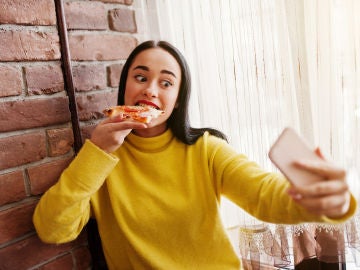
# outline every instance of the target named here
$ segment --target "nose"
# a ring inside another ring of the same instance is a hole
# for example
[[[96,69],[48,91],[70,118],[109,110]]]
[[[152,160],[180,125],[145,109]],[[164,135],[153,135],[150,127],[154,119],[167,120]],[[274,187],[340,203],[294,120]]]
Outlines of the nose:
[[[148,98],[156,98],[158,96],[158,92],[156,88],[152,83],[151,85],[150,85],[144,89],[143,94],[145,96]]]

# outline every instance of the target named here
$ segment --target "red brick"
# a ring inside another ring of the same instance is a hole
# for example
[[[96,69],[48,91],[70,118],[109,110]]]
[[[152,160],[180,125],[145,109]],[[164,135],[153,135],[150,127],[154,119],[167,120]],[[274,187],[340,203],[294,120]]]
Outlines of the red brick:
[[[108,93],[108,92],[92,94],[93,95],[87,95],[77,96],[78,111],[79,119],[84,121],[94,119],[98,119],[104,116],[103,115],[102,111],[106,108],[110,106],[116,105],[117,101],[117,91]]]
[[[105,89],[107,84],[106,77],[106,71],[104,66],[102,65],[80,65],[82,66],[77,66],[73,67],[73,80],[76,91],[89,91],[94,90]]]
[[[64,255],[70,251],[76,246],[80,244],[78,240],[65,244],[57,245],[53,245],[42,243],[40,239],[36,236],[32,236],[32,237],[25,239],[8,246],[4,248],[0,249],[0,260],[2,269],[6,270],[21,269],[28,269],[41,263],[54,258],[54,257]]]
[[[97,2],[67,2],[64,7],[66,16],[66,20],[68,29],[75,29],[98,30],[104,30],[108,28],[107,14],[107,10],[105,8],[104,4]]]
[[[72,254],[67,254],[48,263],[38,268],[38,270],[56,270],[63,269],[65,270],[70,269],[74,269],[74,265],[73,257],[70,255]],[[77,269],[79,269],[78,267]]]
[[[12,67],[6,66],[0,66],[0,97],[13,96],[20,95],[22,92],[22,72],[18,69]]]
[[[54,2],[53,0],[26,0],[28,1],[20,0],[0,0],[0,24],[14,24],[37,25],[56,25],[56,16]]]
[[[21,171],[19,171],[14,172],[0,175],[0,206],[11,202],[15,202],[25,198],[26,196],[25,186],[24,183],[23,174]]]
[[[117,3],[121,4],[132,5],[133,1],[134,0],[91,0],[94,1],[100,1],[106,3]]]
[[[107,70],[108,70],[109,86],[114,87],[118,87],[119,85],[120,77],[123,67],[123,65],[121,64],[112,64],[114,65],[110,65]]]
[[[100,61],[105,60],[115,60],[126,59],[130,53],[135,47],[138,43],[134,37],[120,35],[104,34],[89,34],[85,35],[81,34],[69,34],[69,45],[72,59],[80,61],[92,61],[96,60]]]
[[[7,131],[20,130],[29,128],[40,127],[63,123],[70,121],[70,114],[67,97],[53,97],[55,98],[39,99],[30,99],[11,101],[0,103],[1,118],[0,119],[0,131]]]
[[[123,32],[137,33],[137,29],[134,10],[126,9],[114,9],[109,12],[109,17],[110,29],[113,30]]]
[[[80,270],[86,270],[90,268],[91,264],[91,256],[89,250],[87,246],[86,246],[78,248],[74,251],[74,255],[76,263],[77,268],[75,269]]]
[[[25,74],[27,86],[28,93],[31,95],[52,94],[57,92],[64,91],[64,83],[62,70],[60,65],[48,65],[46,66],[33,66],[25,67]]]
[[[62,172],[71,162],[72,158],[68,158],[64,159],[58,160],[50,162],[33,167],[27,168],[27,172],[29,176],[31,191],[31,195],[38,195],[45,192],[49,188],[57,182]]]
[[[3,169],[14,167],[43,159],[46,155],[46,146],[45,133],[37,132],[30,133],[21,135],[6,137],[0,139],[0,170]]]
[[[46,32],[24,31],[6,31],[2,30],[0,33],[0,61],[17,61],[40,60],[56,60],[60,59],[59,40],[57,33]]]
[[[63,155],[69,152],[72,148],[74,141],[72,129],[68,128],[59,128],[57,129],[47,130],[47,134],[49,149],[49,156],[53,156],[51,157]]]
[[[20,205],[0,212],[0,244],[5,243],[15,238],[17,238],[25,234],[30,232],[34,229],[32,221],[32,217],[35,206],[37,202],[33,201],[32,202],[25,204]]]
[[[92,133],[96,126],[95,124],[91,124],[93,125],[84,126],[81,128],[82,138],[84,142],[86,140],[84,139],[89,139],[91,137],[91,133]]]

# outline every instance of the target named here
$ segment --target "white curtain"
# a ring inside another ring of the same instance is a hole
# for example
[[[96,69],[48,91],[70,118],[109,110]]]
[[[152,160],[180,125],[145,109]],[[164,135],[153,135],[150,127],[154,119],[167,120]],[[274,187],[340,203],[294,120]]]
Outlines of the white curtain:
[[[292,126],[314,146],[319,146],[327,156],[348,169],[348,180],[356,196],[360,198],[360,74],[360,0],[201,0],[135,0],[139,40],[160,39],[169,41],[180,49],[187,59],[192,73],[193,91],[191,98],[192,125],[216,127],[226,133],[234,147],[269,170],[276,170],[266,155],[271,145],[285,126]],[[259,227],[261,223],[248,215],[225,199],[221,202],[225,226]]]

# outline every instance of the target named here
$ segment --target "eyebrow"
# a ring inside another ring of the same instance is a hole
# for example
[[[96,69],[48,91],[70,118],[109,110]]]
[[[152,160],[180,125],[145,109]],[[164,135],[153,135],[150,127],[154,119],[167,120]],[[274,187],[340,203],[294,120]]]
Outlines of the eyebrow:
[[[140,69],[145,71],[149,71],[149,68],[147,66],[139,65],[134,68],[133,69],[133,70]],[[167,74],[171,75],[176,78],[176,75],[172,72],[168,70],[161,70],[160,73]]]

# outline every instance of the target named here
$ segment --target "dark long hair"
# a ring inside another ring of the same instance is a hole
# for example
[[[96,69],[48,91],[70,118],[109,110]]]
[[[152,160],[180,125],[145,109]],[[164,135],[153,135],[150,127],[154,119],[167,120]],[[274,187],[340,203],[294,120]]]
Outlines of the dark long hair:
[[[160,41],[156,42],[151,39],[140,44],[132,51],[123,67],[120,79],[118,98],[118,105],[124,105],[124,98],[127,78],[129,69],[135,58],[142,51],[152,48],[162,48],[173,56],[181,67],[181,81],[178,99],[177,102],[178,106],[174,109],[167,122],[168,127],[172,130],[174,136],[186,144],[194,144],[197,140],[200,137],[207,131],[211,134],[227,141],[226,135],[220,131],[212,128],[194,128],[190,126],[188,111],[189,100],[191,91],[191,77],[188,65],[184,57],[179,50],[169,43],[165,41]]]

